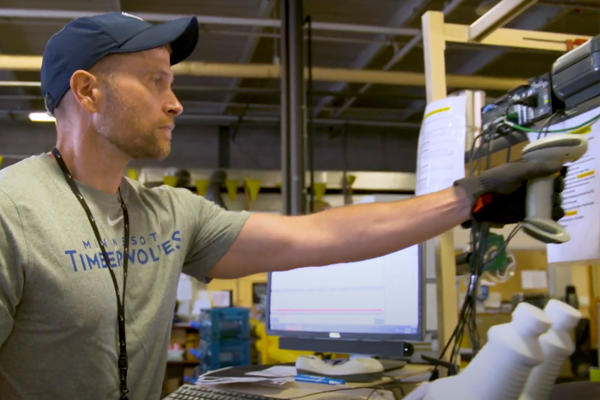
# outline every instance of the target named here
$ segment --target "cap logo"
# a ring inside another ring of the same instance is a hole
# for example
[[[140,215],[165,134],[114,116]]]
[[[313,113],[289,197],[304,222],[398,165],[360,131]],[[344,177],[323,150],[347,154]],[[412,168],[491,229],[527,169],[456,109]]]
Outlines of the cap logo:
[[[121,12],[122,15],[128,17],[137,19],[141,21],[145,21],[140,17],[126,12]]]

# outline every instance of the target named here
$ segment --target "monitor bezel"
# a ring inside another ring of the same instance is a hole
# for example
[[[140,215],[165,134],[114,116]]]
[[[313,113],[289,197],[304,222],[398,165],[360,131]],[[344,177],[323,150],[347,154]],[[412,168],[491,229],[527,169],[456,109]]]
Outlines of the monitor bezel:
[[[267,289],[266,316],[265,326],[267,334],[282,337],[280,338],[301,339],[306,340],[308,347],[310,341],[314,340],[327,346],[327,342],[331,342],[332,346],[334,352],[341,352],[339,347],[345,344],[351,347],[355,347],[358,342],[388,342],[393,345],[406,341],[424,341],[425,331],[424,323],[425,319],[425,273],[424,254],[423,243],[416,244],[418,249],[418,306],[418,320],[417,331],[414,333],[373,333],[359,332],[359,333],[303,331],[292,331],[276,329],[272,329],[270,321],[271,311],[272,272],[268,274]],[[332,334],[339,334],[339,337],[332,337]],[[296,341],[294,343],[301,343],[302,341]]]

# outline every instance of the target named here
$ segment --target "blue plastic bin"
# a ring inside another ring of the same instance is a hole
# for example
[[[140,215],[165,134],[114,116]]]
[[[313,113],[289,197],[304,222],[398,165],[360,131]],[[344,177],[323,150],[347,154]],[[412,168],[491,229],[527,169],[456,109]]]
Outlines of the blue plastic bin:
[[[198,348],[189,350],[191,354],[198,358],[204,371],[216,369],[229,366],[241,366],[250,364],[250,340],[244,339],[226,339],[218,341],[207,341],[201,340]]]
[[[199,330],[203,340],[241,339],[250,339],[249,309],[245,308],[231,307],[227,308],[216,308],[204,310],[201,315],[199,321],[191,321],[191,326]]]

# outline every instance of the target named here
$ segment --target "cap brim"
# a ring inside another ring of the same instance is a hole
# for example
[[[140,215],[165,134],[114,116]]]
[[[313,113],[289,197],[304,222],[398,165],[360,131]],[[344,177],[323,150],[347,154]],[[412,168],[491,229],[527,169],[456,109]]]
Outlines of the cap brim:
[[[171,65],[175,64],[185,59],[193,52],[198,40],[198,23],[195,16],[190,16],[166,22],[161,24],[153,25],[147,29],[141,32],[123,44],[117,52],[131,52],[147,50],[169,44],[172,50],[170,58]]]

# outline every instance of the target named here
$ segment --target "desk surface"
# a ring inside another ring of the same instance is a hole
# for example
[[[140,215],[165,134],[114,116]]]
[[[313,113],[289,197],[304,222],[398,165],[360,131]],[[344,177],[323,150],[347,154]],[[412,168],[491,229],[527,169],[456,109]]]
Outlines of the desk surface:
[[[384,376],[381,380],[365,383],[356,383],[350,382],[343,385],[329,385],[300,382],[289,382],[282,386],[271,386],[256,384],[229,384],[216,386],[225,390],[236,391],[246,393],[258,394],[278,399],[305,398],[309,400],[314,399],[348,399],[391,400],[396,398],[390,389],[394,386],[400,386],[400,395],[410,392],[420,382],[428,378],[432,367],[428,365],[418,365],[408,364],[402,368],[390,372],[390,376]]]

